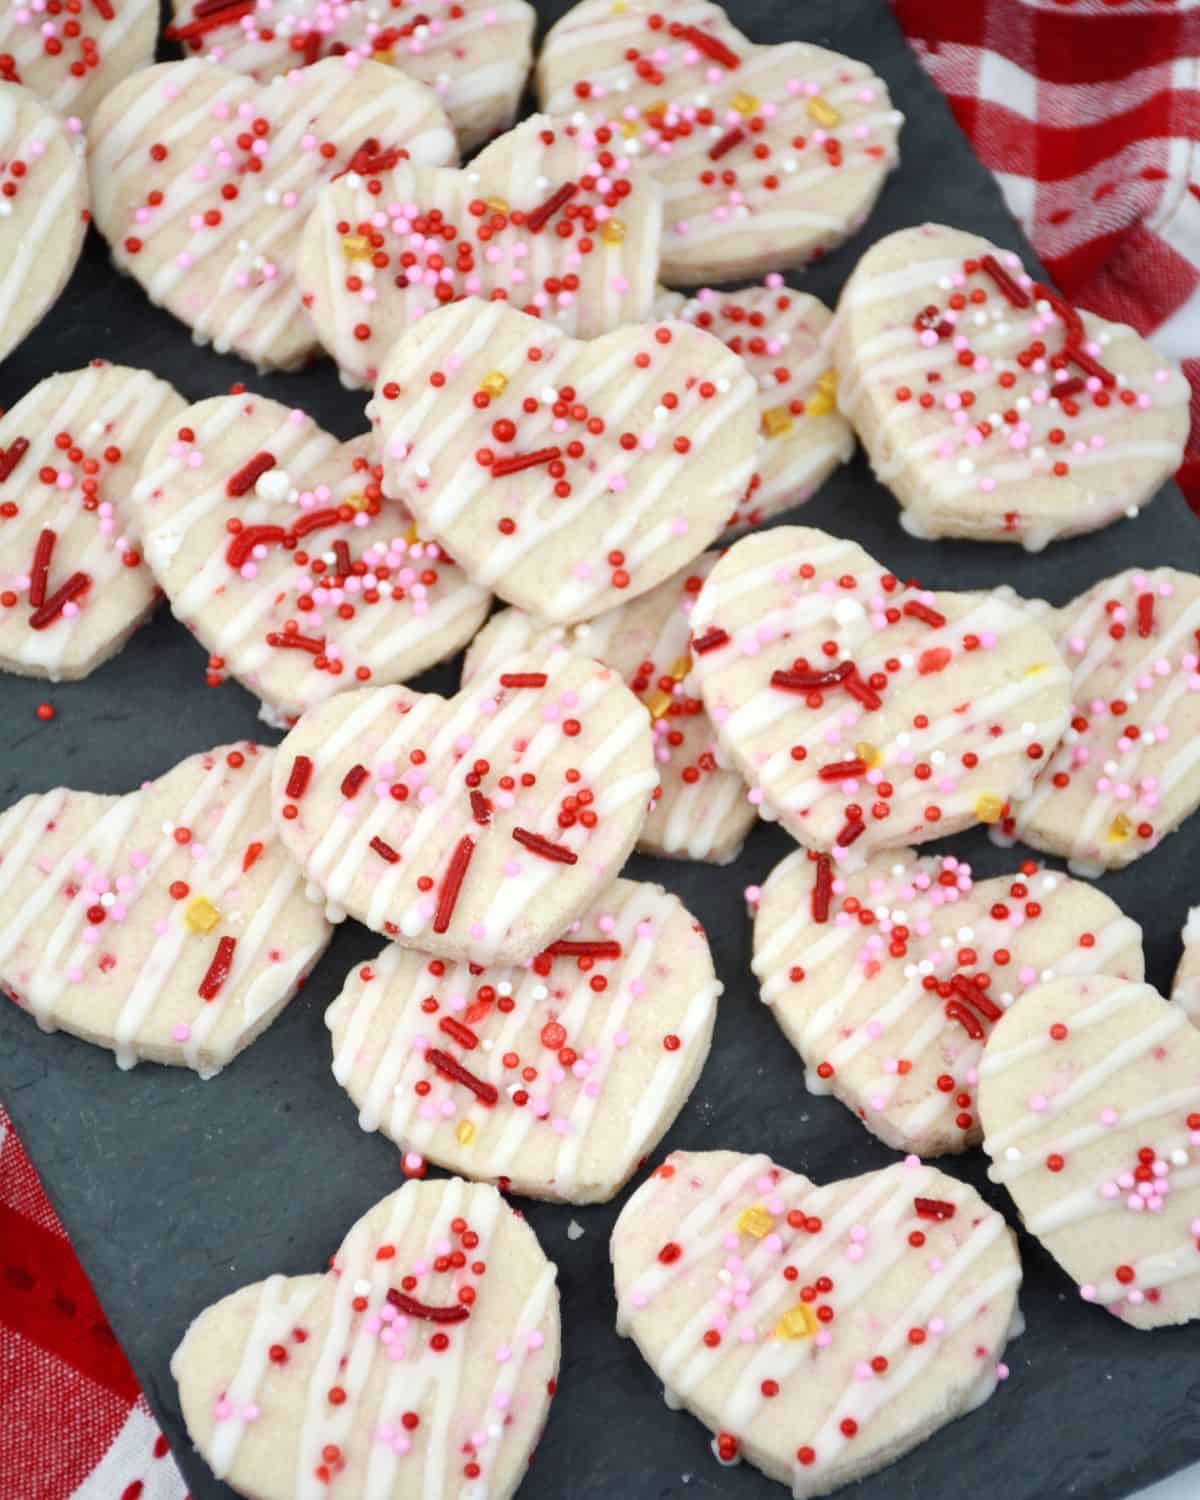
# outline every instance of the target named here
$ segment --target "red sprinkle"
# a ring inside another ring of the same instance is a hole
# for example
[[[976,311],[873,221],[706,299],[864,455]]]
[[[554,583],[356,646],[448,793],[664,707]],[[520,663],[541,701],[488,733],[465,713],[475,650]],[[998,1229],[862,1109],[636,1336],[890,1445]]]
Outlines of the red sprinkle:
[[[29,447],[29,441],[23,437],[17,437],[12,441],[7,449],[0,452],[0,483],[4,482],[12,473]]]
[[[422,1320],[446,1324],[458,1323],[466,1320],[470,1314],[469,1307],[461,1302],[442,1307],[438,1307],[423,1303],[398,1289],[390,1288],[386,1295],[386,1300],[404,1314]]]
[[[226,492],[229,497],[239,497],[247,493],[262,475],[276,466],[276,459],[270,453],[260,452],[227,480]]]
[[[960,1000],[952,999],[945,1005],[945,1013],[949,1019],[956,1021],[965,1029],[970,1037],[975,1040],[982,1040],[985,1034],[983,1027],[978,1019]]]
[[[371,840],[369,847],[389,864],[398,863],[401,857],[398,852],[389,845],[381,837],[377,836]]]
[[[243,856],[242,867],[243,872],[247,872],[257,861],[261,856],[264,850],[263,843],[256,841],[248,845]]]
[[[817,870],[811,900],[811,908],[814,921],[823,923],[828,922],[831,902],[833,874],[831,856],[822,854],[817,857]]]
[[[719,160],[737,146],[745,137],[745,131],[740,127],[734,127],[716,141],[707,153],[710,160]]]
[[[44,604],[31,615],[29,622],[31,628],[37,630],[44,629],[58,618],[66,604],[70,602],[90,586],[91,580],[89,574],[78,572],[70,577]]]
[[[231,567],[240,568],[250,560],[254,548],[259,545],[265,545],[286,541],[287,534],[283,527],[272,525],[246,526],[233,537],[226,551],[226,561]]]
[[[906,616],[917,619],[933,628],[939,628],[946,624],[946,618],[943,614],[928,607],[920,601],[910,600],[903,605],[902,613]]]
[[[999,263],[994,256],[989,253],[980,258],[980,267],[995,283],[1000,292],[1011,305],[1018,308],[1029,307],[1030,299],[1027,293]]]
[[[1136,602],[1137,616],[1137,629],[1140,637],[1145,638],[1151,636],[1154,626],[1154,594],[1147,592],[1139,595]]]
[[[719,63],[730,71],[740,66],[740,57],[717,38],[693,26],[685,26],[677,33],[680,39],[688,41],[705,56]]]
[[[868,768],[865,762],[858,757],[847,761],[831,763],[820,768],[818,772],[818,778],[825,781],[838,781],[851,777],[863,775]]]
[[[570,181],[560,185],[551,196],[538,207],[528,213],[525,219],[525,227],[531,232],[535,233],[541,230],[553,215],[569,201],[580,190],[577,183]]]
[[[1083,349],[1074,345],[1069,345],[1064,352],[1069,361],[1089,375],[1099,379],[1104,386],[1110,388],[1116,385],[1116,377]]]
[[[470,794],[470,802],[472,810],[472,816],[477,824],[484,826],[490,823],[492,814],[492,805],[489,798],[478,790],[472,790]]]
[[[515,828],[512,832],[513,839],[534,853],[548,860],[569,865],[577,863],[578,855],[568,847],[553,843],[537,833],[521,828]]]
[[[51,558],[56,540],[56,534],[51,528],[44,528],[40,534],[35,547],[30,574],[29,602],[32,607],[38,608],[44,604]]]
[[[865,823],[860,819],[848,819],[834,841],[838,847],[844,848],[852,845],[865,830]]]
[[[944,1221],[952,1219],[956,1213],[956,1205],[948,1201],[919,1197],[915,1197],[914,1205],[917,1215],[923,1218]]]
[[[499,679],[500,686],[507,688],[540,688],[546,686],[549,677],[544,673],[503,673]]]
[[[565,940],[557,940],[546,949],[545,953],[555,957],[562,956],[600,958],[621,958],[622,950],[620,943],[615,940]]]
[[[463,835],[453,852],[443,879],[433,922],[433,931],[439,934],[447,932],[463,882],[475,848],[474,840],[468,835]]]
[[[342,796],[349,799],[355,797],[361,785],[368,775],[367,769],[360,764],[356,764],[344,777],[340,788]]]
[[[285,790],[287,797],[296,801],[302,797],[308,786],[313,770],[313,764],[310,758],[299,754],[294,760]]]
[[[554,446],[523,454],[515,454],[496,460],[491,467],[492,478],[502,477],[528,469],[550,463],[560,458],[561,452],[559,447]]]
[[[198,989],[199,996],[206,1001],[212,1001],[222,988],[231,970],[237,939],[231,936],[224,936],[219,940],[215,954],[205,976]]]
[[[818,672],[804,672],[777,670],[773,672],[770,681],[772,687],[786,691],[807,692],[827,687],[839,686],[843,684],[854,670],[852,662],[846,661],[826,671]]]
[[[270,632],[266,638],[267,644],[274,648],[303,650],[315,656],[324,654],[326,647],[325,640],[304,636],[294,632]]]
[[[491,1106],[495,1104],[499,1097],[498,1091],[493,1085],[478,1078],[447,1053],[435,1048],[428,1048],[425,1053],[426,1060],[443,1075],[471,1090],[484,1104]]]
[[[694,654],[704,654],[727,643],[730,638],[727,632],[718,628],[713,628],[701,637],[692,641],[691,649]]]
[[[453,1017],[443,1016],[439,1022],[439,1029],[466,1049],[473,1050],[479,1046],[479,1038],[471,1029]]]

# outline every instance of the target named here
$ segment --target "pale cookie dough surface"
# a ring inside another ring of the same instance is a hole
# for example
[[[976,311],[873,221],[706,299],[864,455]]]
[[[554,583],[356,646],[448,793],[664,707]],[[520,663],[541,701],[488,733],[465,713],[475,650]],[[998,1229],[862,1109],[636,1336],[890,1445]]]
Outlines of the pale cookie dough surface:
[[[431,954],[481,963],[525,963],[562,934],[614,880],[637,839],[656,780],[646,712],[610,669],[565,651],[511,659],[500,669],[480,674],[452,700],[391,687],[343,694],[307,713],[281,746],[271,792],[272,814],[286,846],[327,900],[334,919],[349,914],[387,936]]]
[[[804,42],[760,47],[738,32],[721,8],[702,0],[628,0],[617,14],[610,0],[582,0],[550,30],[538,60],[535,79],[544,110],[610,126],[631,152],[636,150],[664,188],[666,212],[662,280],[686,286],[755,276],[812,259],[839,244],[864,222],[898,156],[897,133],[903,118],[892,108],[886,86],[865,64]]]
[[[0,418],[0,667],[18,674],[60,680],[79,679],[116,653],[151,612],[158,596],[152,575],[141,559],[130,493],[158,425],[178,415],[186,403],[171,386],[145,371],[97,361],[82,369],[51,376],[34,387]]]
[[[1180,1006],[1164,1001],[1152,987],[1105,976],[1060,978],[1027,994],[991,1032],[981,1065],[980,1104],[992,1180],[1005,1184],[1028,1229],[1079,1285],[1080,1294],[1136,1328],[1147,1329],[1200,1317],[1200,1039]]]
[[[523,0],[392,0],[388,7],[333,3],[328,0],[258,0],[249,14],[215,15],[193,0],[173,0],[175,22],[166,35],[209,59],[261,81],[315,62],[339,49],[390,67],[432,89],[453,125],[462,151],[468,151],[512,123],[532,63],[531,43],[537,13]]]
[[[692,615],[692,654],[700,689],[721,743],[749,781],[760,813],[773,813],[798,841],[852,867],[876,849],[922,842],[1000,817],[1010,796],[1025,790],[1066,727],[1069,676],[1046,629],[1025,609],[994,594],[937,593],[901,583],[858,545],[809,528],[782,527],[735,542],[706,581]]]
[[[140,1059],[195,1068],[205,1078],[218,1071],[265,1029],[290,999],[329,941],[330,927],[305,891],[303,877],[271,828],[268,799],[273,752],[244,742],[189,757],[163,776],[124,796],[104,796],[63,788],[27,797],[0,815],[0,896],[6,916],[0,935],[0,985],[47,1030],[61,1029],[115,1052],[119,1066],[129,1069]]]
[[[1014,254],[974,235],[933,223],[887,235],[863,256],[843,290],[837,311],[833,349],[841,408],[854,424],[879,480],[893,490],[902,507],[901,522],[913,536],[1018,542],[1035,551],[1057,538],[1097,529],[1138,510],[1179,465],[1188,429],[1188,386],[1180,371],[1129,328],[1074,309],[1052,290],[1033,281]]]
[[[1140,928],[1096,888],[1028,863],[1011,875],[976,881],[969,865],[951,855],[920,858],[904,849],[880,853],[854,874],[834,874],[826,859],[798,850],[777,866],[763,885],[755,913],[753,966],[765,1002],[806,1065],[805,1080],[811,1093],[833,1093],[888,1145],[926,1157],[965,1150],[981,1142],[976,1100],[979,1062],[988,1032],[1029,988],[1057,977],[1100,972],[1139,982],[1145,975]]]
[[[528,1226],[491,1186],[452,1180],[408,1184],[378,1203],[351,1228],[325,1274],[269,1278],[228,1295],[195,1318],[170,1362],[189,1435],[216,1475],[249,1500],[312,1500],[332,1493],[383,1500],[452,1500],[475,1495],[507,1500],[522,1481],[548,1413],[559,1361],[560,1327],[556,1272]]]
[[[753,472],[759,449],[755,383],[743,363],[716,339],[682,322],[630,325],[584,344],[499,302],[468,300],[441,308],[396,343],[381,369],[374,405],[387,487],[410,505],[422,528],[445,545],[475,581],[548,622],[569,623],[590,617],[656,586],[697,556],[716,537]]]
[[[149,64],[154,54],[159,12],[156,0],[92,0],[85,5],[59,8],[52,14],[46,4],[25,4],[10,0],[0,10],[0,55],[10,61],[7,67],[0,65],[0,80],[23,84],[47,102],[60,116],[88,121],[101,99],[119,80]]]
[[[1013,1234],[971,1187],[915,1160],[820,1187],[758,1155],[675,1152],[628,1201],[614,1228],[611,1247],[618,1303],[618,1331],[630,1335],[663,1385],[669,1406],[682,1405],[715,1434],[713,1452],[726,1464],[742,1457],[800,1497],[821,1495],[883,1467],[955,1418],[981,1405],[1008,1371],[997,1359],[1021,1325],[1016,1297],[1022,1274]]]
[[[66,123],[32,91],[0,79],[0,361],[10,354],[55,303],[68,282],[80,254],[88,220],[88,185],[84,157],[85,140],[78,119]]]
[[[178,617],[211,652],[210,675],[233,675],[261,699],[270,722],[288,722],[340,690],[407,679],[461,648],[481,625],[491,599],[446,558],[438,544],[420,540],[406,506],[383,495],[368,435],[341,444],[303,412],[254,395],[230,395],[203,400],[160,427],[134,494],[138,526],[150,564]]]
[[[1014,800],[1013,812],[997,825],[998,842],[1013,839],[1065,858],[1076,873],[1089,875],[1124,866],[1150,852],[1196,809],[1200,795],[1200,577],[1168,568],[1130,570],[1103,581],[1045,619],[1070,672],[1071,717],[1058,749],[1042,763],[1035,784]]]
[[[729,538],[811,498],[839,464],[849,461],[854,449],[854,431],[836,407],[836,382],[830,357],[822,343],[832,315],[816,297],[784,286],[781,275],[771,274],[763,284],[730,294],[706,288],[687,301],[678,293],[662,292],[655,301],[655,317],[679,317],[718,337],[743,360],[759,386],[758,403],[763,444],[757,470],[728,521],[724,535]]]
[[[219,352],[234,352],[263,368],[295,368],[317,349],[317,340],[304,314],[295,275],[300,234],[321,186],[336,174],[370,162],[394,164],[402,150],[415,161],[439,165],[455,161],[456,149],[450,125],[430,90],[378,64],[347,57],[330,59],[261,85],[215,64],[197,60],[155,65],[118,85],[99,106],[90,131],[89,165],[96,225],[108,241],[115,265],[138,281],[154,303],[163,306]]]
[[[575,1204],[609,1200],[655,1147],[686,1101],[707,1058],[720,990],[703,929],[675,896],[656,885],[619,879],[530,966],[511,968],[448,964],[395,944],[353,971],[326,1013],[334,1051],[333,1072],[359,1108],[359,1123],[451,1171],[498,1182],[504,1190]]]
[[[716,552],[702,554],[680,573],[635,600],[571,628],[541,626],[522,610],[510,609],[496,613],[471,644],[464,663],[464,681],[489,667],[500,668],[515,654],[549,649],[559,642],[615,668],[650,713],[660,783],[637,844],[644,853],[723,864],[735,859],[756,817],[741,775],[721,764],[714,732],[695,687],[689,650],[690,614],[702,583],[719,558]]]
[[[299,279],[307,312],[347,385],[371,385],[391,345],[423,316],[456,297],[471,296],[500,300],[584,339],[650,317],[661,236],[661,197],[656,186],[626,158],[601,151],[591,130],[536,115],[494,142],[462,170],[401,164],[379,176],[349,174],[321,190],[300,242]]]
[[[1200,906],[1189,910],[1187,921],[1182,932],[1183,950],[1174,978],[1171,998],[1180,1005],[1193,1023],[1200,1027]]]

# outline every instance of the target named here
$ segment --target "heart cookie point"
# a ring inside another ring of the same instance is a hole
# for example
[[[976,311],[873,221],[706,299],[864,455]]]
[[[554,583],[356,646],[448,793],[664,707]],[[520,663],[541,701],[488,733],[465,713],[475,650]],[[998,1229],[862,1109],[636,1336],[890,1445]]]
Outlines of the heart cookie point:
[[[1017,542],[1037,551],[1056,538],[1092,531],[1137,511],[1179,465],[1188,428],[1188,387],[1183,375],[1131,329],[1082,312],[1026,273],[1016,255],[975,235],[934,223],[889,234],[866,252],[845,285],[838,308],[833,347],[842,410],[852,419],[878,478],[892,489],[903,508],[901,522],[914,536]]]
[[[617,14],[610,0],[582,0],[550,29],[535,70],[540,101],[548,113],[577,115],[609,129],[622,150],[641,159],[663,186],[667,210],[661,278],[669,284],[691,285],[759,276],[819,256],[842,242],[868,215],[897,156],[896,138],[901,118],[891,105],[885,83],[860,62],[804,43],[758,46],[737,31],[721,7],[684,0],[626,0]]]
[[[577,337],[589,338],[650,316],[661,235],[661,198],[655,185],[636,173],[596,172],[596,136],[568,122],[536,115],[495,141],[461,171],[401,164],[379,175],[346,175],[321,190],[300,246],[299,276],[310,318],[348,385],[372,385],[392,344],[426,315],[463,295],[502,300]]]
[[[63,789],[28,797],[0,815],[0,891],[7,915],[0,941],[0,982],[45,1030],[62,1029],[113,1052],[122,1068],[143,1059],[194,1068],[206,1077],[225,1065],[276,1017],[327,945],[331,932],[318,907],[306,898],[302,877],[271,830],[266,803],[273,752],[244,742],[189,757],[159,779],[126,796],[100,796]]]
[[[235,352],[262,368],[295,368],[316,350],[317,340],[305,317],[295,273],[300,234],[320,187],[333,176],[378,160],[394,162],[402,150],[415,161],[441,165],[455,160],[454,136],[433,92],[379,64],[348,57],[330,58],[262,85],[209,61],[160,63],[119,84],[96,111],[89,154],[95,222],[112,249],[114,264],[136,278],[154,303],[163,306],[219,352]]]
[[[615,1224],[611,1246],[620,1331],[629,1335],[665,1386],[670,1405],[683,1405],[717,1436],[713,1451],[723,1463],[742,1457],[802,1497],[821,1495],[885,1466],[947,1422],[981,1404],[1008,1370],[998,1362],[1008,1337],[1020,1327],[1016,1296],[1022,1276],[1013,1234],[969,1186],[910,1158],[903,1164],[820,1187],[758,1155],[674,1152],[631,1197]]]
[[[1164,1000],[1151,986],[1095,975],[1058,979],[1033,990],[1005,1016],[990,1036],[981,1065],[980,1104],[992,1179],[1006,1185],[1026,1225],[1078,1285],[1083,1300],[1096,1303],[1135,1328],[1151,1328],[1200,1318],[1200,1039],[1182,1007]]]
[[[287,1500],[340,1487],[349,1495],[421,1493],[431,1500],[454,1500],[479,1483],[489,1495],[510,1498],[524,1476],[547,1415],[559,1362],[560,1334],[556,1273],[529,1227],[490,1186],[451,1180],[408,1184],[383,1200],[353,1226],[324,1275],[275,1276],[235,1292],[198,1314],[170,1362],[189,1435],[216,1475],[253,1500]]]
[[[155,606],[157,594],[152,576],[142,562],[130,492],[157,425],[182,410],[185,403],[172,387],[145,371],[95,361],[86,368],[49,377],[38,384],[0,418],[0,513],[3,517],[4,586],[0,591],[0,665],[11,672],[58,681],[82,678],[117,652]]]
[[[632,325],[583,344],[501,303],[468,299],[429,315],[393,347],[380,374],[375,405],[386,483],[478,582],[547,622],[568,623],[593,616],[655,586],[691,560],[717,535],[753,472],[758,445],[755,383],[741,361],[713,337],[684,323]]]
[[[160,428],[133,496],[146,555],[177,616],[210,651],[209,681],[232,675],[264,701],[264,717],[287,724],[340,690],[410,678],[462,647],[483,621],[490,601],[434,543],[420,539],[407,508],[384,494],[368,436],[340,443],[301,411],[254,395],[230,395],[197,403]]]
[[[1020,602],[994,594],[939,593],[901,582],[855,543],[808,528],[783,527],[742,538],[724,555],[704,584],[692,615],[693,653],[700,690],[723,747],[751,785],[751,800],[809,848],[828,852],[835,867],[853,868],[877,848],[924,842],[985,820],[1032,784],[1033,774],[1061,737],[1068,715],[1068,674],[1048,632]]]
[[[806,1064],[809,1091],[834,1094],[889,1146],[928,1158],[979,1144],[978,1069],[989,1032],[1030,988],[1058,975],[1100,972],[1139,982],[1144,973],[1140,928],[1094,887],[1027,863],[1012,875],[975,882],[969,865],[953,856],[917,858],[910,849],[879,853],[853,874],[824,870],[821,860],[799,850],[777,866],[763,885],[755,913],[753,966],[765,1003]]]
[[[359,1123],[451,1170],[499,1182],[507,1190],[556,1201],[585,1203],[609,1200],[656,1145],[690,1094],[707,1056],[720,990],[703,930],[677,898],[655,885],[618,879],[568,932],[525,968],[473,968],[444,962],[394,945],[354,971],[326,1014],[334,1049],[333,1073],[359,1107]]]
[[[452,700],[390,687],[344,694],[306,713],[282,746],[272,785],[272,815],[286,845],[338,917],[348,913],[407,947],[482,964],[527,962],[543,950],[611,884],[635,843],[656,778],[646,713],[609,668],[565,651],[510,660],[502,670],[481,674]]]
[[[498,612],[470,645],[464,665],[464,682],[486,667],[499,667],[514,655],[565,644],[584,655],[607,661],[639,696],[651,718],[659,783],[637,845],[644,853],[723,864],[735,859],[756,816],[741,775],[718,762],[715,735],[695,690],[689,643],[690,613],[701,584],[718,559],[717,552],[702,554],[680,573],[635,600],[574,627],[542,627],[523,611],[511,609]]]
[[[30,89],[4,81],[0,87],[0,179],[3,183],[5,212],[0,218],[0,359],[4,359],[27,335],[59,297],[73,271],[83,245],[87,225],[88,185],[83,153],[85,141],[80,120],[65,121]],[[19,161],[22,171],[12,170]]]

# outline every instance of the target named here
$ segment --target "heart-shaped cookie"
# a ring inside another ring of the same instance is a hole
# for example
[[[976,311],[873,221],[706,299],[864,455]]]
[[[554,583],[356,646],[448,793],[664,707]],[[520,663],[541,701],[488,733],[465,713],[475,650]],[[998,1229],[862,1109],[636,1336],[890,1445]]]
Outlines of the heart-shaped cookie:
[[[335,358],[345,384],[372,384],[391,345],[426,313],[465,295],[503,300],[578,337],[591,337],[650,316],[661,235],[661,201],[657,188],[624,157],[598,145],[592,132],[538,115],[496,141],[461,171],[401,164],[380,175],[348,174],[322,189],[301,241],[298,272],[305,305],[324,346]]]
[[[535,1197],[577,1203],[606,1201],[615,1194],[655,1146],[683,1107],[706,1061],[720,992],[704,930],[675,896],[656,885],[619,879],[549,948],[523,969],[455,965],[394,944],[354,971],[326,1013],[334,1050],[333,1072],[359,1108],[359,1123],[448,1168]]]
[[[979,1100],[992,1179],[1007,1186],[1026,1226],[1079,1285],[1080,1295],[1140,1329],[1200,1318],[1200,1038],[1180,1007],[1163,1000],[1151,986],[1098,975],[1057,979],[1030,992],[994,1027],[980,1066]]]
[[[1019,604],[993,594],[936,593],[902,583],[855,543],[808,528],[784,527],[742,538],[725,554],[704,585],[692,616],[692,656],[703,697],[722,743],[751,784],[751,798],[803,844],[854,864],[877,848],[925,841],[1001,817],[1010,796],[1026,789],[1063,732],[1068,710],[1068,674],[1047,631]]]
[[[324,57],[351,52],[364,59],[387,64],[434,90],[466,152],[512,123],[530,67],[532,36],[537,13],[523,0],[420,0],[393,0],[384,12],[362,5],[332,5],[320,0],[173,0],[175,22],[165,34],[209,59],[263,81]]]
[[[158,779],[125,796],[104,796],[63,788],[27,797],[0,815],[0,898],[6,915],[0,935],[0,985],[47,1030],[61,1029],[113,1051],[124,1069],[142,1059],[194,1068],[207,1078],[220,1069],[272,1022],[330,941],[330,929],[270,825],[268,790],[274,752],[245,742],[189,757]]]
[[[57,300],[70,277],[80,254],[88,220],[88,194],[82,127],[78,119],[65,122],[30,91],[0,76],[0,360],[17,346]]]
[[[724,864],[735,858],[756,816],[741,775],[720,764],[713,728],[691,681],[690,615],[703,581],[719,558],[712,551],[695,559],[685,570],[636,599],[574,627],[543,626],[522,610],[508,609],[496,613],[471,644],[462,669],[465,683],[481,670],[501,667],[515,655],[546,650],[559,642],[614,668],[644,703],[651,717],[659,781],[637,848],[650,854]]]
[[[263,84],[202,60],[160,64],[124,81],[105,97],[92,122],[89,160],[95,221],[111,247],[115,265],[137,279],[147,294],[220,352],[235,352],[262,367],[294,368],[315,351],[318,342],[304,315],[295,276],[299,236],[321,185],[341,171],[381,169],[406,155],[419,162],[445,164],[455,160],[455,142],[448,122],[431,91],[383,66],[348,53]]]
[[[865,64],[803,42],[758,47],[740,33],[719,6],[690,0],[623,0],[618,14],[609,0],[581,0],[549,31],[535,73],[542,108],[612,129],[630,154],[639,153],[664,189],[666,213],[661,277],[669,284],[692,285],[759,275],[813,258],[841,243],[867,216],[898,157],[896,139],[902,118],[891,106],[886,86]]]
[[[501,303],[466,299],[427,317],[392,347],[381,372],[372,413],[379,427],[386,486],[409,504],[423,529],[444,543],[474,580],[548,622],[567,623],[590,617],[653,587],[687,564],[718,534],[753,472],[759,446],[755,383],[741,361],[712,336],[681,323],[631,325],[585,344]]]
[[[151,611],[158,596],[153,579],[141,561],[129,494],[158,425],[178,415],[186,403],[169,384],[144,371],[97,361],[86,368],[44,379],[0,418],[0,666],[19,674],[57,680],[81,678],[116,653]]]
[[[148,560],[179,618],[211,652],[210,682],[226,671],[262,698],[269,722],[286,724],[342,688],[407,679],[461,648],[483,622],[490,600],[431,542],[420,541],[407,508],[382,494],[369,436],[341,444],[301,411],[255,395],[229,395],[200,402],[160,428],[135,491],[137,517]]]
[[[970,233],[929,223],[887,235],[862,256],[839,301],[833,345],[840,406],[853,422],[879,479],[894,491],[902,507],[901,524],[915,536],[1018,542],[1035,551],[1058,537],[1094,530],[1138,510],[1179,464],[1188,430],[1189,387],[1182,374],[1131,329],[1076,310],[1054,290],[1028,276],[1016,255]]]
[[[882,852],[853,874],[834,873],[829,858],[799,850],[775,867],[756,900],[753,965],[765,1002],[806,1064],[806,1082],[811,1093],[833,1093],[889,1146],[927,1156],[968,1149],[982,1139],[974,1100],[980,1059],[989,1030],[1028,989],[1056,977],[1100,972],[1139,982],[1145,976],[1140,928],[1096,888],[1025,862],[1016,874],[974,882],[970,866],[952,856],[917,858],[909,849]]]
[[[158,24],[158,7],[154,0],[95,0],[89,5],[52,5],[40,0],[24,3],[17,2],[0,7],[0,81],[23,84],[43,98],[59,115],[87,122],[101,99],[120,79],[149,64],[153,56]]]
[[[301,1495],[420,1496],[427,1500],[483,1495],[508,1500],[523,1478],[547,1415],[559,1365],[560,1333],[556,1272],[526,1222],[490,1186],[454,1180],[409,1183],[377,1204],[352,1227],[324,1274],[270,1278],[231,1293],[196,1317],[170,1362],[189,1435],[218,1477],[252,1500],[293,1500]]]
[[[1014,806],[993,831],[999,843],[1014,839],[1068,859],[1073,872],[1088,875],[1127,864],[1151,851],[1200,804],[1200,576],[1167,568],[1129,570],[1097,584],[1067,606],[1042,616],[1070,671],[1071,718],[1058,749],[1041,764],[1035,785],[1014,798]]]
[[[664,290],[655,301],[655,317],[679,317],[718,337],[743,360],[759,385],[758,406],[764,442],[756,472],[728,521],[725,536],[732,536],[812,497],[837,466],[849,460],[854,450],[854,433],[836,405],[836,381],[823,338],[831,319],[829,311],[816,297],[787,288],[778,272],[770,274],[763,285],[728,294],[705,287],[691,300]]]
[[[820,1187],[759,1155],[674,1152],[627,1202],[614,1228],[611,1247],[618,1303],[618,1330],[631,1336],[665,1388],[668,1404],[684,1406],[714,1433],[713,1453],[725,1465],[743,1458],[802,1497],[822,1495],[888,1464],[946,1423],[980,1405],[1008,1373],[998,1356],[1021,1325],[1016,1296],[1022,1275],[1013,1234],[971,1187],[910,1157],[903,1164]]]
[[[282,744],[271,793],[272,812],[285,844],[327,899],[333,920],[351,914],[376,931],[428,952],[481,964],[526,962],[548,946],[612,883],[637,839],[656,780],[646,712],[610,669],[565,650],[513,660],[479,675],[453,699],[386,687],[343,694],[309,711]]]
[[[1196,1025],[1200,1027],[1200,906],[1190,909],[1182,935],[1183,951],[1174,977],[1171,998],[1182,1007],[1187,1015]]]

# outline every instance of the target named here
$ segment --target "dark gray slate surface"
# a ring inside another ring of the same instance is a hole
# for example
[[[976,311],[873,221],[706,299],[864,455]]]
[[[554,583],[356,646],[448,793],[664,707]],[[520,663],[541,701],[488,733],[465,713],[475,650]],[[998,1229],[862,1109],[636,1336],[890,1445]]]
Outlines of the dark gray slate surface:
[[[0,1006],[0,1088],[186,1472],[195,1500],[229,1500],[187,1443],[168,1359],[189,1320],[213,1299],[269,1273],[317,1270],[358,1215],[401,1182],[396,1151],[383,1138],[360,1133],[349,1101],[332,1080],[322,1012],[351,964],[381,946],[377,938],[348,923],[298,999],[265,1036],[214,1082],[149,1066],[121,1075],[108,1054],[62,1036],[45,1037],[13,1006]],[[1080,1302],[1073,1286],[1036,1244],[1023,1237],[1028,1331],[1009,1351],[1013,1377],[990,1402],[854,1492],[864,1500],[973,1496],[980,1500],[1110,1500],[1200,1457],[1200,1337],[1194,1328],[1139,1335]],[[657,1382],[631,1345],[616,1338],[606,1243],[619,1203],[575,1211],[528,1204],[528,1215],[560,1270],[566,1346],[559,1395],[523,1494],[584,1500],[712,1494],[769,1500],[784,1493],[751,1469],[718,1469],[699,1424],[662,1406]],[[9,677],[0,682],[0,805],[63,782],[98,791],[125,791],[192,752],[242,736],[267,737],[239,686],[204,688],[205,654],[163,610],[121,655],[86,682],[54,688]],[[763,826],[735,866],[722,871],[635,859],[630,873],[662,879],[707,925],[725,989],[712,1059],[664,1147],[761,1149],[818,1180],[876,1167],[893,1158],[836,1101],[806,1095],[800,1065],[756,996],[741,892],[787,853],[787,837]],[[734,17],[755,40],[810,39],[870,60],[909,119],[901,141],[905,161],[861,235],[798,283],[831,299],[866,243],[926,217],[972,228],[1028,253],[998,194],[904,44],[881,0],[730,0]],[[345,438],[362,429],[361,395],[343,392],[328,364],[301,375],[260,378],[237,361],[193,348],[187,332],[111,270],[95,237],[67,294],[45,323],[0,369],[0,402],[10,404],[37,379],[97,355],[150,367],[195,400],[237,381],[305,408]],[[1200,528],[1172,487],[1139,519],[1029,558],[1015,549],[912,541],[899,530],[894,503],[857,460],[804,510],[804,521],[854,536],[899,572],[945,588],[1003,583],[1061,602],[1095,580],[1134,563],[1200,567]],[[1151,979],[1167,987],[1188,902],[1198,898],[1200,815],[1156,854],[1102,884],[1145,929]],[[969,834],[952,845],[986,875],[1016,863]],[[949,1164],[1013,1217],[1007,1200],[987,1187],[979,1155]],[[59,715],[49,726],[34,718],[35,704],[50,697]],[[442,668],[421,685],[451,689],[456,672]],[[566,8],[562,0],[538,0],[546,22]],[[572,1217],[586,1233],[567,1240]]]

